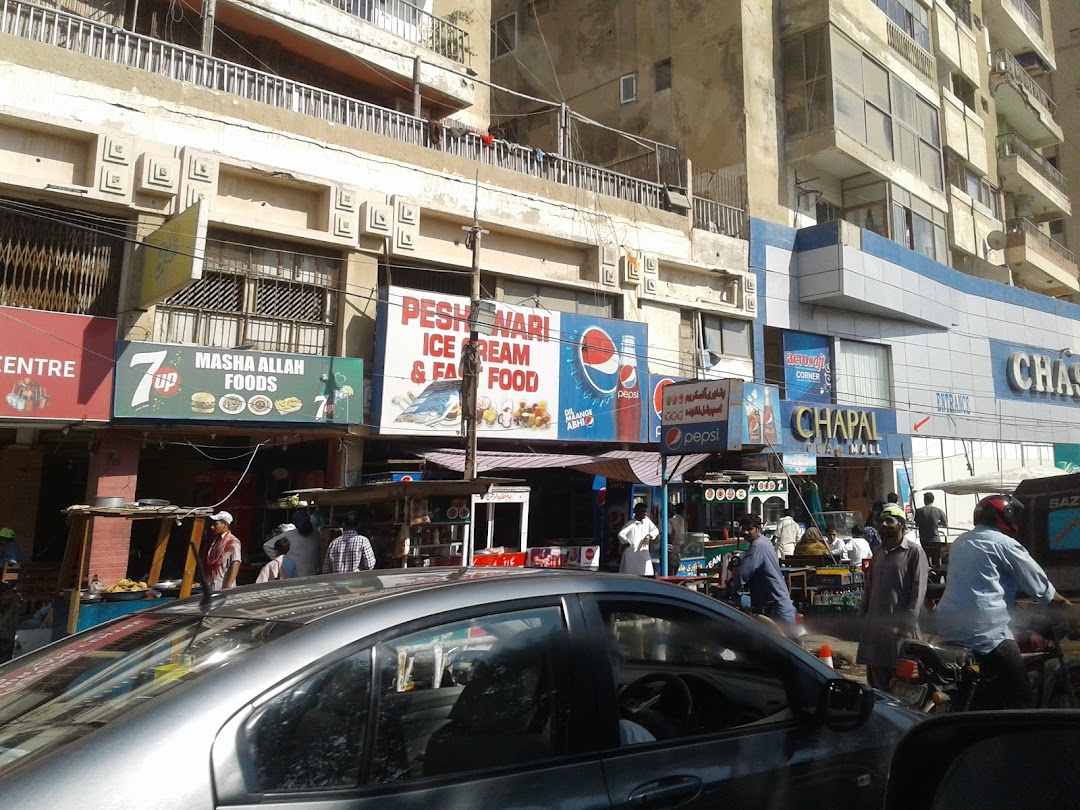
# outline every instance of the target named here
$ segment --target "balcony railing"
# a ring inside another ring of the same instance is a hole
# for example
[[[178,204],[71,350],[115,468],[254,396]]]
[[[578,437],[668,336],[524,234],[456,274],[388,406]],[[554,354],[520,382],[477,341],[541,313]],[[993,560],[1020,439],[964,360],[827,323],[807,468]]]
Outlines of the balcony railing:
[[[404,0],[324,0],[322,1],[400,37],[460,63],[465,64],[467,58],[471,56],[468,33],[447,20],[436,17]]]
[[[1050,112],[1052,116],[1056,116],[1057,105],[1050,97],[1026,71],[1009,51],[1003,48],[992,52],[992,72],[1004,77],[1025,90],[1046,109]]]
[[[1013,7],[1037,33],[1041,40],[1044,38],[1044,33],[1043,24],[1041,18],[1024,0],[1003,0]]]
[[[1062,259],[1072,267],[1074,273],[1076,270],[1076,259],[1074,254],[1064,246],[1052,238],[1027,219],[1023,218],[1010,219],[1006,224],[1007,231],[1010,235],[1022,235],[1024,244],[1036,246],[1038,251],[1051,260],[1058,264]]]
[[[1067,181],[1064,175],[1016,133],[1006,133],[999,136],[997,140],[997,153],[999,157],[1005,157],[1013,155],[1019,156],[1026,163],[1038,172],[1049,182],[1065,195],[1068,191]]]
[[[888,20],[888,42],[891,48],[907,61],[921,74],[932,82],[936,82],[937,78],[934,57],[891,20]]]
[[[664,208],[662,185],[500,140],[487,144],[479,133],[450,134],[439,124],[206,55],[193,50],[18,0],[0,0],[0,32],[12,35],[258,102],[408,143],[433,148],[505,169],[589,192],[606,195],[658,209]]]
[[[715,233],[736,237],[742,237],[746,218],[744,209],[697,196],[692,198],[693,210],[693,227]]]

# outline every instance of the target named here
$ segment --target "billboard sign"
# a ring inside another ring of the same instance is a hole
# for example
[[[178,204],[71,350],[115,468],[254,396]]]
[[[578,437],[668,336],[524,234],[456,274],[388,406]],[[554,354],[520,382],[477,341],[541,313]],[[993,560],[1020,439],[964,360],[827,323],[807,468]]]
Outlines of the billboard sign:
[[[663,454],[678,454],[722,451],[727,449],[729,408],[732,391],[742,380],[696,380],[665,385],[662,392],[661,436],[660,449]]]
[[[136,265],[141,267],[138,308],[144,309],[183,289],[202,277],[208,222],[207,206],[200,200],[147,236],[139,248],[141,259]]]
[[[121,341],[118,345],[113,418],[152,421],[242,422],[251,424],[298,423],[313,425],[358,425],[363,423],[363,363],[362,359],[223,349],[217,348]]]
[[[477,401],[478,432],[481,437],[542,441],[613,441],[639,443],[646,440],[648,424],[647,326],[641,323],[522,307],[497,302],[492,335],[480,337],[481,368]],[[468,341],[469,300],[461,297],[388,286],[381,294],[376,351],[378,368],[373,399],[374,421],[384,435],[452,436],[461,435],[460,357],[462,348]]]
[[[113,318],[92,317],[7,307],[0,308],[0,419],[38,421],[50,420],[107,422],[110,418],[113,381],[113,353],[118,322]]]
[[[760,446],[773,447],[779,444],[783,438],[778,416],[780,397],[777,387],[739,381],[732,381],[729,408],[729,450],[739,450],[747,446]]]
[[[785,383],[785,392],[787,400],[798,400],[811,403],[830,403],[832,398],[832,363],[831,340],[828,336],[792,331],[783,333],[783,348]]]

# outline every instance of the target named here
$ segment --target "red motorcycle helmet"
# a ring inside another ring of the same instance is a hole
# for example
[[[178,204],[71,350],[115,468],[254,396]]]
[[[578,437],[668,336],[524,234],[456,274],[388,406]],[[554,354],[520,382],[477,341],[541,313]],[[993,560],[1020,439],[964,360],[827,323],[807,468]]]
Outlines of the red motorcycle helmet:
[[[988,526],[1004,533],[1017,540],[1022,530],[1024,511],[1024,507],[1022,503],[1010,495],[1001,494],[986,497],[979,501],[974,510],[973,521],[976,526],[981,525]]]

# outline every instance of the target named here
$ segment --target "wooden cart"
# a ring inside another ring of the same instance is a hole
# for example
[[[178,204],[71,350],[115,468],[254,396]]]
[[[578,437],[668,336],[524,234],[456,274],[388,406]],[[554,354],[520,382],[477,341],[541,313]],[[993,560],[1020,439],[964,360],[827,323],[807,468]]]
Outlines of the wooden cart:
[[[174,526],[183,521],[191,520],[191,544],[188,549],[179,596],[183,598],[190,596],[196,570],[196,554],[200,548],[206,520],[215,510],[208,507],[182,507],[178,506],[148,507],[127,506],[117,507],[95,507],[79,505],[70,507],[65,511],[70,521],[69,535],[59,579],[59,589],[72,588],[72,595],[69,603],[65,630],[69,635],[76,631],[80,607],[80,595],[95,518],[125,519],[129,521],[142,520],[154,520],[160,523],[147,584],[152,586],[158,582],[167,546]]]

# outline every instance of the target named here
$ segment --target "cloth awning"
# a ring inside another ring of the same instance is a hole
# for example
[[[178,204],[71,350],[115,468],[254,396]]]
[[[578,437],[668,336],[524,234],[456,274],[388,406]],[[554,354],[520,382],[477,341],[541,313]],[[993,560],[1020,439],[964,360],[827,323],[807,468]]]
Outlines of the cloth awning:
[[[477,455],[477,471],[559,468],[572,468],[584,472],[626,482],[657,486],[661,484],[661,457],[659,453],[647,451],[613,451],[599,455],[547,453],[529,453],[494,451],[480,451]],[[464,450],[439,450],[419,454],[428,462],[457,471],[464,470]],[[709,454],[692,454],[680,456],[668,456],[666,469],[668,480],[675,476],[684,474],[706,458]]]
[[[957,479],[919,488],[923,490],[936,490],[955,495],[1009,493],[1014,492],[1023,480],[1052,477],[1068,474],[1063,470],[1055,467],[1045,466],[1025,466],[999,471],[984,473],[966,478]]]

